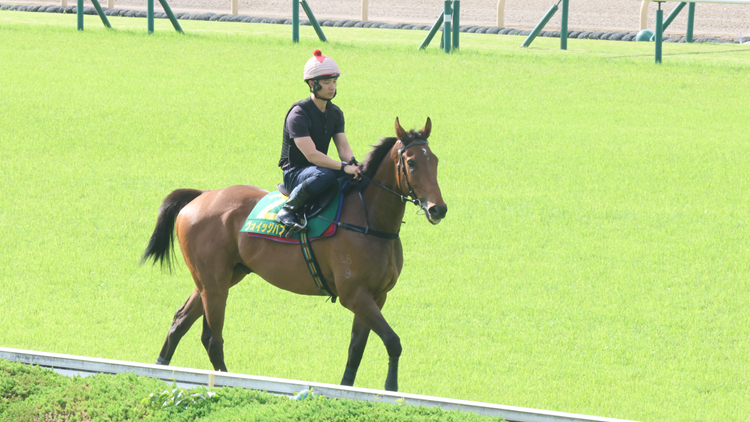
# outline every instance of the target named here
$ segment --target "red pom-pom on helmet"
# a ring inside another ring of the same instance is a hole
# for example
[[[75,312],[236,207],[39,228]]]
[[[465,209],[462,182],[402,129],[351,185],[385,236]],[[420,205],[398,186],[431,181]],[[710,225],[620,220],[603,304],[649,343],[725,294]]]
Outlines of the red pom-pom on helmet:
[[[322,54],[321,50],[318,49],[314,51],[314,56],[309,59],[305,66],[304,73],[304,80],[334,78],[339,76],[340,74],[339,68],[333,59]]]

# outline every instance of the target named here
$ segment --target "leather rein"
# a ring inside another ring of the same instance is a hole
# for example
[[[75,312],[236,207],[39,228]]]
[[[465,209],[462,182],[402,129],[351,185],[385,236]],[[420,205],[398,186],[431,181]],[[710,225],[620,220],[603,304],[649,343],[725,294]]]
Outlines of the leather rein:
[[[421,201],[417,198],[409,181],[408,175],[404,162],[403,153],[409,148],[420,145],[428,145],[428,140],[420,140],[411,143],[398,150],[399,159],[398,166],[398,173],[403,173],[403,177],[409,190],[409,194],[405,196],[362,174],[360,176],[363,180],[399,197],[404,203],[408,201],[416,205],[422,210],[426,212],[425,208]],[[362,191],[359,191],[359,196],[362,203],[367,225],[366,227],[358,226],[343,222],[336,222],[337,226],[341,227],[348,230],[385,239],[395,239],[399,237],[399,233],[389,233],[376,230],[369,228],[369,217],[362,193]],[[397,182],[401,190],[401,178]]]

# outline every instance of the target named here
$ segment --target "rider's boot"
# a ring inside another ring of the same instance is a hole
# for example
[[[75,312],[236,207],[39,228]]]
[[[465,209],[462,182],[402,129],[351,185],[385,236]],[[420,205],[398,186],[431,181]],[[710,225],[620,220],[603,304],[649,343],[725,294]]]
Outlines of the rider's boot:
[[[282,224],[289,229],[284,232],[295,233],[304,230],[306,227],[306,222],[303,224],[300,220],[301,216],[300,215],[305,203],[310,197],[312,193],[306,181],[305,181],[294,189],[291,193],[288,200],[276,216],[276,221]]]

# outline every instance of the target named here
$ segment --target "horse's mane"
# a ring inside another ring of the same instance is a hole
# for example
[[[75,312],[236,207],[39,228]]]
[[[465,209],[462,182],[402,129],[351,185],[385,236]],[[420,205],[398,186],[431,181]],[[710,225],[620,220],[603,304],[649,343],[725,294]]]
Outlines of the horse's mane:
[[[362,174],[366,177],[349,183],[349,189],[356,189],[362,191],[370,183],[365,180],[373,178],[383,160],[389,155],[390,151],[398,140],[396,137],[381,138],[379,143],[372,146],[372,149],[363,163],[363,169]],[[412,142],[416,140],[423,139],[421,131],[409,130],[401,141],[407,146]]]

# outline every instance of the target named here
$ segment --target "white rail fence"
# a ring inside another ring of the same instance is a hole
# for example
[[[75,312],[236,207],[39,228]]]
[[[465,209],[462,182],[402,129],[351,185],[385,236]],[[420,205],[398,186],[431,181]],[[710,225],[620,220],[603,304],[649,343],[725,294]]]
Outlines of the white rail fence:
[[[649,5],[653,2],[663,2],[659,0],[642,0],[640,11],[640,30],[647,29],[648,23]],[[504,27],[505,17],[505,6],[506,0],[497,0],[497,9],[496,26],[500,27]],[[750,0],[695,0],[695,2],[708,3],[739,4],[750,4]],[[369,12],[369,0],[361,0],[361,20],[364,21],[368,20]],[[229,8],[232,15],[238,15],[239,9],[238,0],[230,0]],[[115,0],[107,0],[107,8],[111,9],[115,8]],[[62,6],[68,6],[68,0],[60,0]],[[551,0],[551,3],[555,2]]]
[[[361,0],[361,20],[365,22],[368,18],[369,0]],[[229,0],[230,4],[229,8],[232,15],[238,15],[239,11],[239,7],[238,0]],[[115,0],[107,0],[107,8],[111,9],[115,9]],[[62,6],[68,6],[68,0],[60,0]],[[504,4],[504,0],[498,0]],[[500,10],[497,15],[500,16]]]
[[[112,374],[127,373],[156,378],[188,388],[198,386],[221,387],[238,387],[264,391],[274,394],[291,396],[298,392],[310,389],[328,398],[339,398],[390,403],[398,401],[407,405],[439,407],[445,410],[457,410],[491,416],[500,416],[509,422],[632,422],[626,420],[533,409],[419,395],[301,381],[174,367],[33,351],[0,347],[0,358],[7,360],[46,367],[68,376],[84,376],[100,373]]]
[[[498,0],[497,7],[497,26],[503,27],[504,22],[504,18],[505,0]],[[369,11],[369,0],[361,0],[361,21],[368,21]],[[233,15],[238,15],[239,9],[238,0],[229,0],[231,13]],[[107,0],[107,8],[111,9],[115,9],[115,0]],[[68,0],[61,0],[61,6],[68,6]]]
[[[659,0],[643,0],[641,5],[640,14],[640,30],[648,29],[648,18],[649,6],[652,1],[661,3],[665,1]],[[734,4],[750,4],[750,0],[695,0],[693,1],[686,1],[689,3],[711,3]],[[675,1],[681,1],[679,0],[672,0]]]

